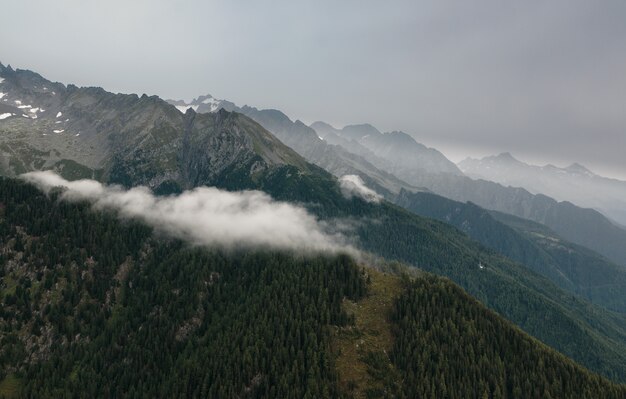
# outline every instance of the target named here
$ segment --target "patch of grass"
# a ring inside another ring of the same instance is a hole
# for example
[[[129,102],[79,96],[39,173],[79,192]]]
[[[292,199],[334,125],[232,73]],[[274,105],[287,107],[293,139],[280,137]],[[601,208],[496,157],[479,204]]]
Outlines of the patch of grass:
[[[357,302],[344,300],[343,306],[347,313],[355,317],[355,325],[336,329],[333,338],[333,349],[337,355],[336,366],[339,376],[340,389],[355,398],[392,397],[400,379],[388,356],[393,344],[393,336],[388,318],[395,299],[402,292],[403,284],[400,277],[370,269],[366,269],[370,279],[367,296]]]
[[[0,383],[0,398],[5,398],[9,399],[18,397],[19,391],[21,387],[21,382],[18,378],[11,374],[5,377]]]
[[[14,277],[12,273],[7,275],[6,275],[0,279],[0,302],[6,295],[15,295],[16,288],[18,283],[17,278]]]

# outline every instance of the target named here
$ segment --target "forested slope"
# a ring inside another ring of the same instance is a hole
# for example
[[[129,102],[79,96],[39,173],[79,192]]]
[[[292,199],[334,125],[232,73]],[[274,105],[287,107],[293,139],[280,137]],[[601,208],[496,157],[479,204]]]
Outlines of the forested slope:
[[[525,265],[540,274],[544,275],[561,288],[581,296],[598,305],[617,312],[626,313],[626,269],[611,262],[599,254],[578,245],[568,242],[545,226],[538,223],[493,211],[488,211],[472,203],[463,203],[447,199],[432,193],[410,193],[403,190],[397,198],[396,203],[422,216],[434,218],[453,225],[484,245],[513,260]]]
[[[0,180],[0,301],[0,387],[14,387],[13,391],[0,391],[24,397],[258,397],[350,397],[350,391],[341,388],[337,363],[342,356],[333,349],[333,330],[362,326],[345,302],[359,303],[368,299],[377,283],[369,273],[345,255],[300,256],[294,253],[243,249],[233,251],[196,247],[155,235],[151,229],[137,222],[121,220],[113,214],[92,210],[88,204],[60,202],[54,193],[48,198],[29,185],[11,180]],[[618,392],[619,387],[586,371],[552,350],[531,358],[521,358],[510,378],[536,375],[536,361],[552,364],[551,356],[557,356],[556,371],[565,366],[571,375],[556,372],[554,381],[600,394]],[[446,306],[452,303],[479,318],[486,312],[495,325],[513,328],[509,323],[487,310],[457,288],[450,288],[447,300],[433,284],[432,303],[448,318],[444,325],[451,331],[462,331],[467,320],[445,313]],[[392,359],[403,376],[390,391],[387,383],[369,393],[374,397],[390,396],[393,392],[410,396],[416,382],[410,378],[411,361],[401,361],[400,350],[394,349]],[[471,331],[458,342],[471,343],[491,362],[500,342],[491,339],[487,329],[480,339]],[[409,331],[407,337],[422,338],[400,322],[428,314],[418,308],[401,317],[394,313],[394,348],[406,344],[400,332]],[[397,284],[382,287],[389,301],[399,297],[398,307],[409,293]],[[445,355],[451,342],[434,340],[427,349]],[[436,386],[439,373],[421,375],[418,386]],[[446,385],[449,392],[467,392],[464,381],[452,379]],[[372,315],[386,323],[389,308],[374,305]],[[533,351],[540,343],[515,330],[530,345],[523,348]],[[366,378],[379,379],[384,369],[372,367]],[[493,373],[487,369],[478,380],[492,381]],[[367,361],[375,366],[386,358],[375,355]],[[355,346],[361,341],[358,334],[351,337]]]
[[[201,248],[192,248],[180,242],[153,238],[151,230],[134,222],[121,222],[113,215],[92,211],[87,204],[70,204],[47,199],[32,187],[3,181],[0,192],[3,212],[0,227],[2,251],[2,312],[0,319],[0,381],[6,377],[19,380],[23,397],[238,397],[337,397],[336,375],[329,349],[329,324],[346,324],[349,320],[340,307],[343,297],[357,298],[365,292],[364,281],[353,260],[345,256],[302,257],[287,253],[248,251],[225,252]]]
[[[611,384],[605,379],[589,372],[565,357],[530,337],[511,324],[487,309],[457,286],[444,279],[433,276],[421,276],[411,283],[396,301],[391,318],[396,330],[396,340],[390,357],[402,376],[402,391],[405,397],[440,398],[625,398],[626,386]]]

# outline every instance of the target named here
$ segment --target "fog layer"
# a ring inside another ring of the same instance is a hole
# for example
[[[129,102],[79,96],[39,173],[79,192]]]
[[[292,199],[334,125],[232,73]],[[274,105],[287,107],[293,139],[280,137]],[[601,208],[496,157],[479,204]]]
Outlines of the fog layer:
[[[121,217],[141,220],[159,231],[194,244],[225,247],[244,246],[320,251],[353,250],[340,244],[344,242],[342,235],[326,233],[323,225],[304,209],[288,203],[276,201],[261,191],[230,192],[208,187],[196,188],[176,196],[159,197],[154,195],[148,188],[138,187],[127,190],[117,186],[107,186],[93,180],[68,181],[50,171],[37,171],[20,176],[47,193],[55,187],[65,187],[60,199],[71,201],[90,201],[96,209],[107,209],[117,211]]]

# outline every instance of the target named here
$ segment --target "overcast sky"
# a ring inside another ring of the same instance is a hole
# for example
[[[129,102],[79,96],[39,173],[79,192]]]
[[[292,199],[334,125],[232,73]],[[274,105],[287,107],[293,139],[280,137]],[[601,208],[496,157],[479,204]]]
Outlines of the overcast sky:
[[[309,123],[321,119],[339,127],[351,123],[370,122],[383,131],[404,130],[457,161],[468,155],[476,156],[508,151],[525,161],[563,165],[576,161],[604,174],[626,178],[626,0],[494,1],[278,1],[227,0],[219,1],[160,1],[32,0],[1,3],[0,62],[35,71],[50,79],[80,85],[101,86],[110,91],[157,94],[165,98],[190,98],[207,93],[242,104],[281,109],[293,118]]]

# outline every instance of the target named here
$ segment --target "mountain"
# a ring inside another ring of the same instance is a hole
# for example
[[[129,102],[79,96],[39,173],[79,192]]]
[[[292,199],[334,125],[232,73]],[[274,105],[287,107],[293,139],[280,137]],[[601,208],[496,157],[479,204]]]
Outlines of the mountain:
[[[388,173],[377,168],[371,163],[358,154],[350,153],[341,147],[325,141],[318,136],[315,131],[299,121],[293,121],[280,111],[271,109],[263,110],[248,106],[239,107],[228,101],[215,99],[208,94],[197,98],[188,103],[178,100],[168,100],[171,104],[176,106],[181,112],[191,109],[201,112],[216,112],[221,109],[237,112],[245,115],[258,123],[287,145],[295,150],[310,162],[324,169],[338,177],[346,175],[358,175],[371,187],[387,198],[393,198],[402,188],[414,191],[418,189]]]
[[[146,185],[161,194],[170,194],[195,186],[210,185],[229,190],[259,189],[279,200],[300,204],[322,222],[341,231],[362,251],[448,277],[486,305],[542,341],[591,369],[615,380],[626,380],[626,321],[622,315],[604,310],[556,286],[543,276],[484,247],[449,225],[422,217],[384,201],[367,201],[356,195],[345,196],[337,179],[319,167],[310,164],[253,120],[242,114],[223,110],[202,115],[187,109],[184,115],[172,105],[155,97],[112,94],[98,88],[77,88],[71,85],[53,95],[24,88],[29,81],[43,78],[28,71],[3,71],[3,93],[7,86],[9,99],[29,95],[31,103],[39,106],[48,100],[55,108],[46,108],[37,119],[10,117],[0,122],[0,141],[9,165],[22,165],[22,171],[53,168],[73,177],[94,177],[103,182],[129,186]],[[55,134],[54,140],[74,139],[68,141],[50,141],[55,150],[35,146],[50,124],[54,126],[57,112],[68,113],[71,130]],[[286,119],[284,134],[315,132],[299,122],[291,122]],[[280,121],[278,111],[259,112],[258,118],[267,117],[272,121]],[[78,137],[68,135],[78,128],[84,129]],[[19,173],[14,169],[4,170],[6,174]],[[57,159],[72,167],[60,167]]]
[[[411,137],[403,133],[393,133],[381,134],[374,128],[369,125],[358,125],[348,126],[347,133],[322,122],[317,122],[312,125],[320,135],[351,152],[361,155],[378,167],[397,176],[413,185],[457,201],[465,202],[470,201],[484,208],[507,213],[544,224],[567,240],[586,247],[601,254],[621,266],[626,266],[626,230],[596,211],[578,207],[566,201],[560,202],[543,194],[533,194],[519,187],[511,187],[481,179],[476,180],[466,176],[457,169],[451,169],[445,165],[453,164],[434,149],[424,156],[424,146],[418,143]],[[509,154],[504,153],[499,157],[502,163],[515,164],[516,160]],[[580,174],[586,173],[582,168],[574,166],[570,169]],[[363,151],[363,147],[373,152],[369,155]],[[586,192],[588,188],[579,188],[579,192]]]
[[[484,245],[510,258],[527,266],[536,272],[545,276],[561,288],[579,295],[600,306],[622,313],[626,313],[626,270],[598,254],[583,247],[568,242],[543,225],[510,215],[486,210],[472,203],[463,203],[447,199],[431,193],[414,193],[403,191],[396,200],[397,204],[422,216],[434,218],[453,225]]]
[[[622,224],[626,224],[626,182],[597,175],[581,165],[576,163],[564,168],[560,168],[552,165],[541,166],[531,165],[515,159],[511,154],[506,153],[495,156],[491,156],[480,159],[469,158],[459,163],[459,167],[469,176],[473,178],[493,181],[507,186],[522,187],[533,193],[542,193],[560,201],[569,201],[579,206],[596,209],[608,217]]]
[[[0,292],[0,394],[15,397],[259,397],[415,397],[417,390],[439,396],[446,391],[467,397],[483,395],[577,397],[623,398],[626,388],[594,374],[532,338],[476,301],[447,279],[413,271],[411,279],[363,267],[346,255],[301,255],[287,252],[243,249],[232,251],[194,246],[153,234],[150,227],[136,221],[119,219],[115,213],[93,209],[88,203],[60,201],[58,190],[47,195],[20,181],[0,178],[0,264],[2,268]],[[397,265],[380,265],[401,271]],[[353,367],[343,367],[348,360]]]
[[[104,181],[126,185],[144,184],[160,192],[174,192],[200,185],[215,185],[221,183],[240,187],[255,186],[254,179],[288,166],[296,167],[305,174],[312,172],[305,160],[257,124],[239,114],[222,111],[212,114],[181,113],[174,107],[156,97],[114,94],[107,92],[100,88],[80,88],[70,85],[53,84],[31,72],[5,68],[0,72],[4,80],[0,85],[5,103],[26,103],[30,110],[37,109],[30,117],[11,117],[1,122],[0,173],[11,176],[33,170],[52,169],[69,178],[97,178]]]
[[[576,244],[581,245],[599,253],[621,266],[626,266],[626,248],[623,244],[626,240],[626,231],[609,220],[602,214],[592,209],[578,207],[567,201],[559,202],[542,194],[535,195],[522,188],[506,187],[500,184],[484,180],[474,180],[465,176],[442,175],[422,175],[411,182],[427,188],[433,192],[456,201],[467,202],[472,202],[484,208],[509,214],[534,221],[545,225],[565,239]]]
[[[415,174],[427,173],[431,174],[448,173],[455,175],[463,175],[457,166],[438,151],[417,142],[406,133],[397,131],[383,134],[374,127],[368,124],[356,125],[348,125],[341,129],[336,129],[324,122],[315,122],[310,126],[322,137],[331,141],[336,137],[342,138],[347,144],[347,150],[358,152],[357,145],[368,149],[377,158],[372,158],[370,162],[407,181],[411,180]]]

